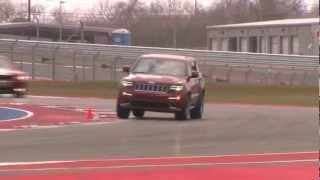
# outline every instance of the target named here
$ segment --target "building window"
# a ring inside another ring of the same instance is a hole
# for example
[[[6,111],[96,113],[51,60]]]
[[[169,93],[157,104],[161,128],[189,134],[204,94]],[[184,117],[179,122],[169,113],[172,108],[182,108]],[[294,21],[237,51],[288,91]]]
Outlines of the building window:
[[[259,44],[258,48],[259,46],[258,51],[260,53],[266,53],[266,47],[265,38],[262,36],[260,36],[259,39]]]
[[[279,51],[280,54],[283,54],[283,36],[280,36],[280,40]]]
[[[289,51],[290,54],[299,54],[299,40],[297,36],[292,36],[294,35],[290,36]]]
[[[209,38],[209,50],[213,50],[213,38]]]
[[[231,37],[230,39],[229,37],[228,47],[229,45],[228,50],[231,51],[237,51],[237,38],[235,37]]]
[[[273,50],[272,46],[273,38],[274,37],[270,36],[268,42],[268,51],[271,55],[273,52],[272,50]]]
[[[219,38],[218,40],[217,38],[217,49],[215,50],[221,51],[223,48],[223,38]]]
[[[249,52],[252,52],[257,53],[258,51],[258,38],[254,36],[255,37],[250,37],[249,40]]]

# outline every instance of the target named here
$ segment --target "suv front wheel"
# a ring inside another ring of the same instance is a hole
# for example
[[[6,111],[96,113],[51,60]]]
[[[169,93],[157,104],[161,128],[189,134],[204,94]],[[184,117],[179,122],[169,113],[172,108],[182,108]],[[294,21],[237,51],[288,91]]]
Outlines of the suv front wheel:
[[[175,119],[178,120],[188,120],[190,117],[190,111],[191,103],[191,99],[189,96],[186,103],[186,105],[182,110],[175,113]]]
[[[196,107],[191,110],[190,115],[192,119],[201,119],[203,114],[204,108],[204,95],[201,95],[197,102]]]
[[[118,118],[123,119],[128,119],[130,115],[130,110],[122,107],[118,104],[117,107],[117,114]]]

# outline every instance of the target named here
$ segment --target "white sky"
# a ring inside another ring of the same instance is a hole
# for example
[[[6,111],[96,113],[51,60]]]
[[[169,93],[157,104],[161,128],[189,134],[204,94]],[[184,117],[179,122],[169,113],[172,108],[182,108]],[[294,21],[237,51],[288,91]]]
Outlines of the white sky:
[[[70,12],[70,11],[79,10],[85,12],[89,9],[90,9],[100,0],[62,0],[65,1],[65,2],[63,6],[66,10]],[[44,5],[47,9],[52,9],[59,6],[59,4],[60,0],[31,0],[33,4],[40,4]],[[198,2],[205,6],[212,4],[212,2],[217,1],[215,0],[198,0]],[[318,0],[304,0],[307,4],[309,8],[310,6]],[[26,3],[29,1],[27,0],[12,0],[18,3]],[[151,1],[148,0],[141,0],[147,3]],[[113,1],[126,1],[124,0],[110,0]],[[195,1],[193,0],[187,0],[193,3]]]
[[[65,2],[63,6],[63,7],[69,11],[78,10],[86,11],[86,10],[90,9],[100,1],[104,1],[102,0],[62,0]],[[51,9],[59,6],[59,4],[60,0],[31,0],[32,2],[32,4],[40,4],[44,5],[47,9]],[[207,6],[216,0],[198,0],[198,2],[205,6]],[[29,0],[11,0],[13,1],[19,3],[17,4],[25,3]],[[128,1],[126,0],[110,0],[110,2],[123,1]],[[141,1],[146,3],[151,2],[148,0],[141,0]],[[194,0],[183,0],[185,1],[189,1],[193,3],[194,3]],[[165,1],[167,0],[163,0]]]

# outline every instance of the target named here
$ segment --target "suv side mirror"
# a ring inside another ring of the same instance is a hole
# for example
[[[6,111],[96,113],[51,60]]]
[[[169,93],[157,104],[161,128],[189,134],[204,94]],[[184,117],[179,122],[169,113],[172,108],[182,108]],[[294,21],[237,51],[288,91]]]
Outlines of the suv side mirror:
[[[130,67],[128,66],[124,66],[122,69],[123,72],[128,73],[130,72]]]
[[[191,78],[198,78],[200,76],[199,72],[195,71],[192,71]]]

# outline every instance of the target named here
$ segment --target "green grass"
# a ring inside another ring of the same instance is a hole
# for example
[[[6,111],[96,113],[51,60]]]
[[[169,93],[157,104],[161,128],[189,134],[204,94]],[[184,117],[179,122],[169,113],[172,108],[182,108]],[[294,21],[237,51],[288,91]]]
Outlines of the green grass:
[[[257,104],[280,105],[314,106],[318,106],[318,87],[306,86],[273,86],[251,85],[234,85],[219,83],[215,84],[209,83],[206,88],[206,102],[231,103],[244,103]],[[49,81],[35,81],[29,83],[30,94],[36,95],[55,96],[80,97],[116,98],[118,87],[118,83],[116,82],[105,81],[95,82],[71,82]]]
[[[260,104],[283,105],[287,105],[310,106],[318,106],[318,87],[306,86],[273,86],[251,85],[241,85],[219,84],[215,85],[209,85],[207,88],[208,93],[207,93],[209,101],[218,102],[226,102],[245,103]]]
[[[55,96],[78,97],[88,97],[111,98],[115,98],[117,94],[118,84],[117,82],[103,81],[105,82],[95,82],[91,81],[83,82],[76,82],[54,81],[35,81],[29,83],[29,88],[30,92],[28,93],[35,95],[45,95]]]

